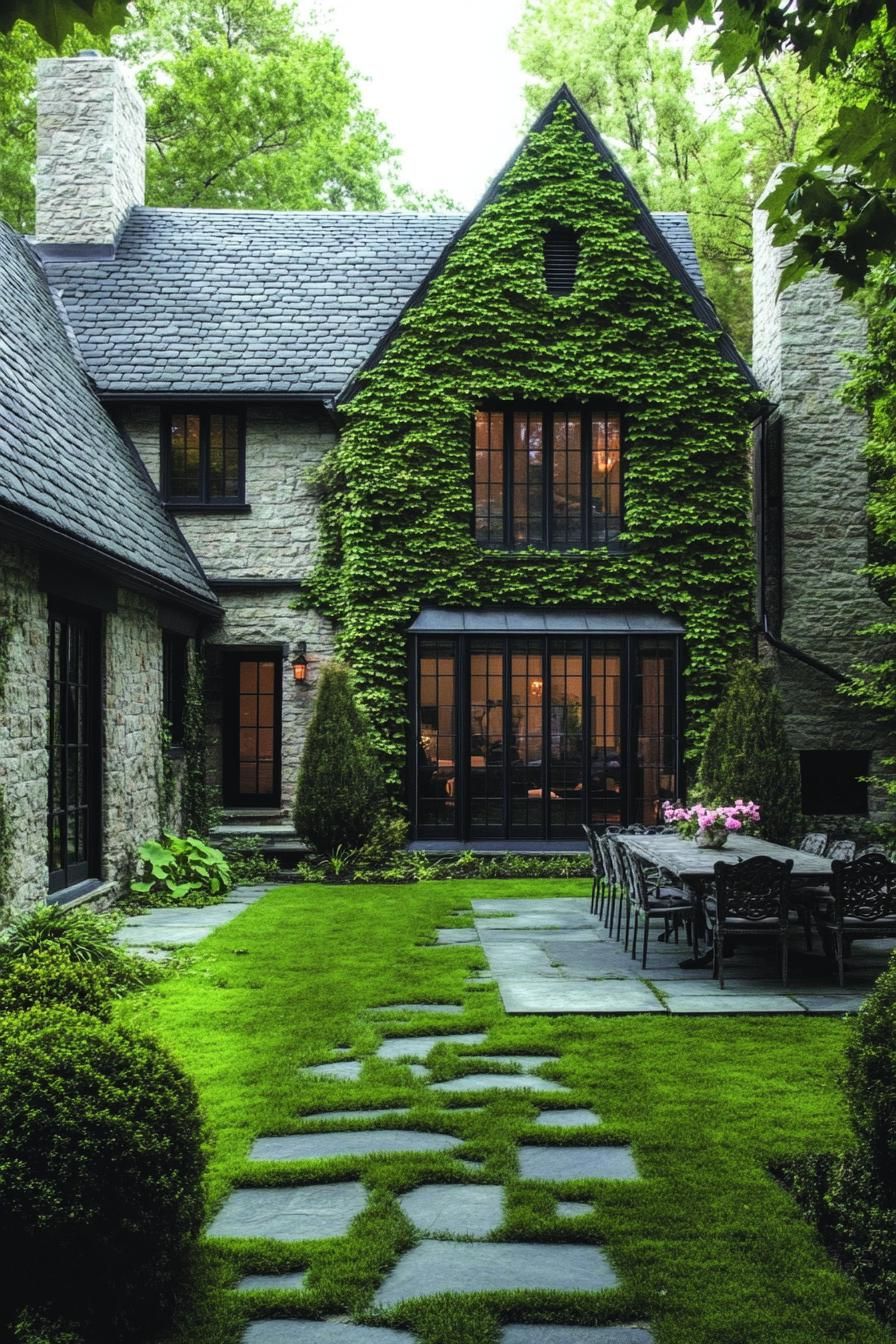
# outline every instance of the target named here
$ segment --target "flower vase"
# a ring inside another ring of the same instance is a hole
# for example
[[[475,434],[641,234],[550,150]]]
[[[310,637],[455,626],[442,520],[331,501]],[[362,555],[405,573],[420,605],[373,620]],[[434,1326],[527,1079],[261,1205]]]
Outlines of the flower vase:
[[[722,849],[727,843],[729,832],[726,830],[718,831],[714,833],[709,829],[698,829],[694,837],[695,843],[699,848]]]

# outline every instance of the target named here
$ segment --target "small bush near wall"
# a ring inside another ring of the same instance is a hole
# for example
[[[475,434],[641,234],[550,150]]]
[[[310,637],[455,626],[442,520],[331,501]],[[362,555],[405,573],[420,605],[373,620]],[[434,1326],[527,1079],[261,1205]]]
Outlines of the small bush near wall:
[[[22,1008],[59,1001],[79,1008],[95,991],[90,987],[102,984],[104,999],[118,997],[159,978],[161,972],[157,966],[127,952],[113,941],[114,918],[97,915],[85,910],[66,911],[57,906],[40,905],[15,918],[0,941],[0,1001]],[[30,1001],[24,997],[29,981],[34,989]],[[63,988],[68,981],[73,991],[68,995]]]
[[[321,855],[331,855],[343,849],[355,850],[368,839],[383,807],[384,787],[382,772],[369,740],[367,726],[356,706],[348,668],[330,663],[322,672],[301,761],[295,807],[295,827],[299,836],[308,841]]]
[[[857,1145],[844,1153],[815,1155],[787,1165],[778,1172],[809,1218],[815,1223],[823,1240],[844,1268],[853,1276],[884,1321],[896,1326],[896,1266],[893,1249],[896,1244],[896,963],[893,959],[856,1017],[848,1044],[844,1086]]]
[[[796,831],[800,794],[799,770],[796,757],[787,740],[780,699],[767,674],[752,659],[743,659],[733,665],[723,697],[712,716],[700,763],[696,791],[701,800],[708,803],[729,803],[739,799],[755,801],[761,808],[761,833],[768,841],[790,844]]]
[[[197,1097],[194,1087],[164,1050],[152,1040],[63,1007],[10,1015],[0,1025],[0,1236],[4,1249],[4,1289],[0,1302],[0,1333],[30,1344],[45,1337],[57,1341],[69,1330],[91,1344],[112,1344],[150,1336],[164,1325],[202,1222],[204,1161]],[[54,1333],[41,1335],[41,1320],[54,1322]]]
[[[105,966],[89,962],[74,962],[61,947],[48,946],[10,960],[0,971],[0,1013],[17,1013],[33,1007],[67,1006],[74,1010],[105,1019],[110,1015],[112,999],[110,976]]]
[[[155,907],[184,905],[201,906],[222,902],[233,885],[229,863],[221,851],[194,836],[178,837],[166,833],[163,843],[151,840],[139,848],[140,878],[130,884],[131,893],[141,904]]]

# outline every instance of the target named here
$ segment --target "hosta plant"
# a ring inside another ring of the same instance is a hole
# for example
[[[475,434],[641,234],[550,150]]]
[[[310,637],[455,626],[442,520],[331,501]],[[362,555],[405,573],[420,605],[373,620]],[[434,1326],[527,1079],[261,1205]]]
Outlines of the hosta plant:
[[[232,885],[230,865],[222,852],[194,836],[181,837],[165,834],[163,842],[148,841],[138,850],[138,859],[142,866],[140,878],[131,883],[131,892],[147,905],[164,906],[212,904],[222,900]]]

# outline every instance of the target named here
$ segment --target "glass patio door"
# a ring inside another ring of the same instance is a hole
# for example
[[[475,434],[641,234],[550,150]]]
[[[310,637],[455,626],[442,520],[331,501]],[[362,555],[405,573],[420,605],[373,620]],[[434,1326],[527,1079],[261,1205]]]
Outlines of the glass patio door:
[[[678,642],[673,638],[570,636],[482,636],[419,640],[416,686],[417,752],[412,771],[416,779],[416,831],[421,837],[495,840],[579,839],[583,822],[600,825],[659,821],[662,801],[677,795],[679,736]]]
[[[228,658],[225,683],[224,762],[225,804],[237,807],[277,807],[281,800],[281,681],[282,659],[279,653],[254,651],[232,652]]]

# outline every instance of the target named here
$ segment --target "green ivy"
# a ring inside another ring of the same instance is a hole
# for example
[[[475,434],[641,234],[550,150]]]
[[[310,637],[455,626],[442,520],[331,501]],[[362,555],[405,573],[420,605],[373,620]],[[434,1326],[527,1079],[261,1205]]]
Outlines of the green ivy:
[[[688,749],[697,752],[729,662],[745,646],[752,579],[746,434],[750,392],[740,373],[718,353],[716,338],[694,314],[688,298],[638,230],[636,210],[575,123],[570,105],[561,102],[546,129],[534,134],[501,182],[499,193],[454,245],[420,303],[407,309],[393,338],[345,408],[343,434],[321,468],[321,539],[318,561],[302,597],[339,623],[339,652],[353,665],[358,695],[396,785],[405,762],[407,723],[406,630],[423,605],[611,608],[627,604],[648,605],[683,618],[687,632]],[[481,549],[472,537],[471,423],[474,410],[485,400],[603,399],[622,408],[625,430],[625,531],[620,554],[600,549],[553,554],[530,550],[508,554]],[[582,251],[575,288],[566,298],[548,295],[543,276],[543,238],[553,223],[575,229]]]
[[[194,645],[190,652],[184,698],[183,725],[183,768],[181,801],[183,830],[189,835],[203,837],[208,836],[210,824],[207,772],[207,757],[205,707],[205,657],[200,646]]]

